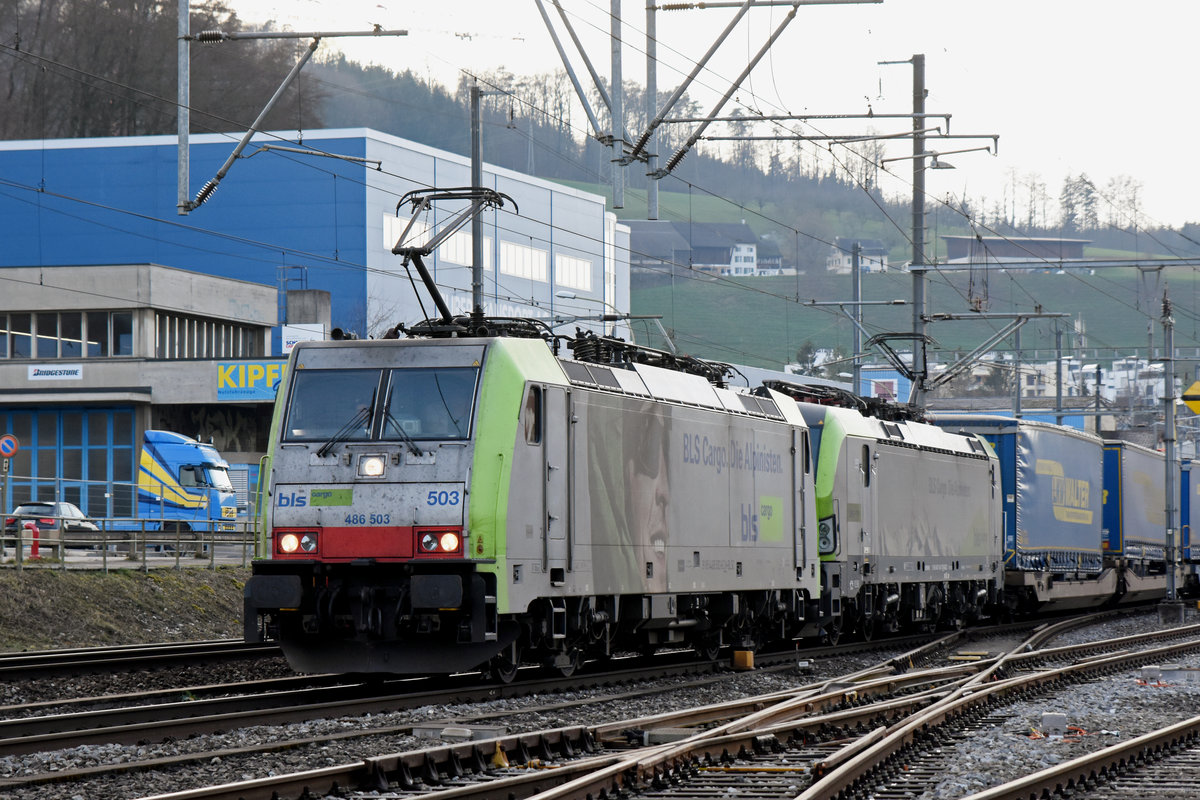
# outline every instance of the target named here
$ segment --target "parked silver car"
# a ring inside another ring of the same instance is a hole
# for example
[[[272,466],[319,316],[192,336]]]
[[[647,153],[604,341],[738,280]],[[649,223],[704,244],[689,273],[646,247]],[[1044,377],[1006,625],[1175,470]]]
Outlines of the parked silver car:
[[[85,541],[94,541],[100,538],[100,527],[90,519],[74,504],[67,502],[34,501],[20,505],[4,518],[4,537],[10,544],[15,542],[18,532],[27,522],[32,521],[39,529],[39,540],[44,543],[56,545],[65,540],[69,546],[76,540]]]

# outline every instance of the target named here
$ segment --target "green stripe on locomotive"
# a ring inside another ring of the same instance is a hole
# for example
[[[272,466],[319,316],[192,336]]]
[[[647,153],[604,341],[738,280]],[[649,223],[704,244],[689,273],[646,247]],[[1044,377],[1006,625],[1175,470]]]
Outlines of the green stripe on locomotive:
[[[270,489],[272,485],[272,470],[282,427],[288,393],[288,380],[293,371],[299,345],[289,355],[284,372],[276,386],[266,454],[259,462],[259,482],[257,487],[247,487],[258,492],[257,503],[256,537],[258,548],[257,558],[271,558],[273,554],[271,534],[272,495]]]
[[[529,339],[495,339],[487,348],[476,409],[475,448],[469,491],[468,521],[470,558],[494,559],[494,563],[478,564],[477,571],[496,574],[497,606],[500,613],[509,613],[506,553],[508,507],[514,449],[517,441],[520,410],[526,382],[531,381],[559,384],[565,383],[563,371],[544,341]]]
[[[821,520],[834,515],[833,496],[839,461],[847,434],[846,430],[839,415],[831,408],[826,411],[821,428],[816,464],[815,487],[817,520]],[[830,561],[837,559],[836,553],[820,554],[821,560]]]

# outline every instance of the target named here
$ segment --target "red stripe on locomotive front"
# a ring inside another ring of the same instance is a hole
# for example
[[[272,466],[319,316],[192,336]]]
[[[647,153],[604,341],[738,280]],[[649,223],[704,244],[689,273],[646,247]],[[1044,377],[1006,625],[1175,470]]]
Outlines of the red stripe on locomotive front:
[[[367,558],[372,559],[450,559],[464,557],[462,544],[453,552],[418,553],[416,542],[424,533],[452,532],[461,535],[461,528],[457,526],[376,527],[360,526],[330,526],[322,527],[278,528],[274,530],[273,542],[277,543],[281,536],[290,533],[300,536],[305,533],[317,533],[318,551],[285,553],[275,544],[273,557],[277,559],[318,560],[335,561]]]

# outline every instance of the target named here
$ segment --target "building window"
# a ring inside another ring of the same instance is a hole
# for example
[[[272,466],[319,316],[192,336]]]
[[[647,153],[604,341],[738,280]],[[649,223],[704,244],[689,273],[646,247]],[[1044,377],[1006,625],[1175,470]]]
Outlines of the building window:
[[[593,265],[590,260],[569,256],[560,253],[555,255],[555,280],[558,285],[589,292],[592,290],[592,271]]]
[[[133,356],[133,316],[131,312],[113,312],[111,316],[112,324],[112,356]]]
[[[32,352],[31,321],[31,315],[26,313],[10,315],[10,328],[12,343],[12,358],[29,358]]]
[[[39,313],[35,315],[36,331],[35,337],[36,341],[36,357],[40,359],[53,359],[58,357],[58,316],[54,313]]]
[[[133,355],[133,314],[127,312],[40,312],[36,314],[0,314],[0,359],[60,359],[101,358],[113,355]],[[114,328],[117,336],[117,346],[110,349]]]
[[[63,312],[60,316],[60,354],[62,358],[78,358],[83,355],[82,326],[82,315],[77,312]]]
[[[509,242],[500,242],[500,273],[542,282],[548,282],[548,254],[545,250]]]
[[[155,357],[168,360],[197,358],[201,359],[222,358],[255,357],[260,356],[259,337],[254,328],[200,318],[158,312],[155,318]]]
[[[458,231],[442,243],[437,252],[440,259],[449,263],[465,266],[473,266],[473,237],[470,232]],[[491,237],[484,236],[483,241],[483,270],[492,271]]]
[[[86,341],[86,356],[92,358],[108,356],[108,343],[109,339],[108,326],[108,314],[104,312],[87,312],[86,317],[87,326],[85,335]]]

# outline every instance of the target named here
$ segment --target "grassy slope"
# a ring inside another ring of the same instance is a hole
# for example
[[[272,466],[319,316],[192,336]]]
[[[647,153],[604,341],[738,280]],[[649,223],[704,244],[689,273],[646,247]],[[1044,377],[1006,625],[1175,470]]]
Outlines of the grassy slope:
[[[1158,275],[1127,269],[1101,269],[1092,274],[1058,274],[1053,271],[988,275],[957,272],[930,276],[927,313],[967,314],[976,298],[992,313],[1033,312],[1038,305],[1046,313],[1070,313],[1071,319],[1030,321],[1021,330],[1021,344],[1027,358],[1049,359],[1054,347],[1056,325],[1069,332],[1076,319],[1083,319],[1089,348],[1146,348],[1152,331],[1155,345],[1162,345],[1161,310],[1163,291],[1168,288],[1175,307],[1176,341],[1185,356],[1200,343],[1200,278],[1194,268],[1182,268]],[[676,278],[673,283],[633,291],[632,314],[663,314],[663,322],[687,353],[713,359],[775,368],[792,359],[803,343],[850,353],[854,327],[839,308],[804,306],[808,301],[851,301],[851,279],[810,268],[805,276],[730,281]],[[726,201],[697,192],[693,193],[660,192],[661,219],[744,221],[760,235],[775,228],[769,220],[787,218],[779,210],[767,205],[759,217]],[[1004,321],[936,321],[928,330],[946,354],[973,349],[1005,325]],[[864,324],[869,333],[912,331],[912,306],[864,306]],[[869,300],[912,299],[912,278],[905,272],[865,276],[862,295]],[[831,212],[810,212],[828,230],[857,230],[861,236],[881,236],[885,222],[872,223]],[[645,191],[627,190],[622,219],[645,218]],[[1126,259],[1137,254],[1090,247],[1085,255],[1098,259]],[[595,184],[569,183],[579,189],[605,195],[604,187]],[[1012,336],[997,345],[1001,349],[1013,348]],[[1064,347],[1071,347],[1073,337],[1065,336]],[[938,241],[936,231],[931,231],[931,246]],[[908,342],[896,342],[897,349],[905,349]]]
[[[702,357],[761,366],[776,366],[792,358],[803,343],[850,352],[854,328],[839,308],[804,306],[809,301],[849,301],[852,297],[850,276],[817,275],[720,281],[677,279],[672,283],[634,291],[631,311],[636,314],[660,314],[683,350]],[[1145,348],[1152,328],[1155,345],[1162,345],[1161,298],[1167,283],[1175,306],[1176,342],[1185,356],[1200,340],[1196,315],[1200,284],[1194,269],[1177,269],[1163,280],[1135,274],[1135,270],[1113,269],[1090,275],[1037,273],[974,275],[961,273],[931,276],[927,301],[929,313],[969,314],[968,297],[986,297],[988,312],[1031,312],[1038,303],[1045,312],[1066,312],[1085,321],[1088,347]],[[1001,321],[945,321],[932,323],[928,329],[942,351],[971,350],[1005,323]],[[912,299],[912,279],[906,272],[864,276],[863,297],[868,300]],[[912,330],[912,306],[864,306],[864,325],[870,333]],[[1026,353],[1026,358],[1050,359],[1054,345],[1055,320],[1031,320],[1021,331],[1022,351],[1042,350],[1040,354]],[[1012,347],[1011,338],[998,346],[1004,350]],[[1057,323],[1070,330],[1071,318]]]
[[[146,574],[136,570],[92,571],[61,571],[50,568],[26,569],[20,572],[11,568],[0,570],[0,651],[241,637],[242,587],[250,571],[241,569],[155,569]]]

